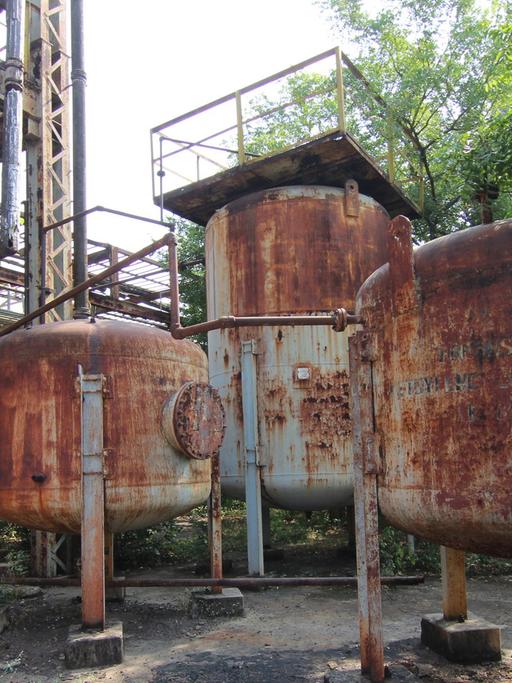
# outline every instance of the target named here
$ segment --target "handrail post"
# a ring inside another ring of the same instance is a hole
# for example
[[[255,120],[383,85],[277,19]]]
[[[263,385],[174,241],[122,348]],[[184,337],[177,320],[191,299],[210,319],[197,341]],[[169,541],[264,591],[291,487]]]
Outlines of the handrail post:
[[[345,103],[345,96],[343,74],[342,52],[339,46],[335,47],[336,69],[336,83],[337,93],[338,115],[338,126],[341,133],[346,133]]]
[[[393,116],[389,108],[387,111],[387,154],[388,176],[391,183],[395,183],[395,165],[394,150],[393,137],[394,139],[393,130]]]
[[[242,106],[241,95],[240,91],[236,91],[235,95],[236,105],[237,127],[238,151],[238,160],[240,165],[244,164],[246,160],[245,155],[244,142],[243,125]]]

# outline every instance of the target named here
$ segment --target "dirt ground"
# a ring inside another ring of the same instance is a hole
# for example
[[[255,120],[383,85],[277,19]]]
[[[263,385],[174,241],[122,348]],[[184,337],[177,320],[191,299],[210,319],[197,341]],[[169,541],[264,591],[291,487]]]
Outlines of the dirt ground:
[[[328,588],[304,587],[245,591],[245,616],[236,618],[192,619],[188,613],[190,589],[128,589],[125,603],[108,605],[108,619],[123,621],[125,658],[121,665],[95,670],[67,671],[64,666],[63,649],[69,626],[80,622],[79,590],[71,588],[48,588],[39,597],[19,602],[11,608],[13,624],[0,635],[0,683],[47,683],[59,681],[121,683],[271,683],[323,682],[332,683],[359,681],[357,600],[355,588]],[[431,653],[419,643],[421,615],[439,611],[441,602],[440,579],[428,579],[423,586],[383,588],[383,602],[386,660],[394,680],[430,683],[502,683],[512,680],[512,577],[469,579],[468,588],[470,609],[475,614],[503,626],[503,662],[484,665],[456,666]],[[163,568],[144,576],[176,576],[175,569]],[[280,563],[274,572],[289,575],[294,566]],[[315,567],[304,562],[303,574],[310,574]],[[327,565],[316,565],[318,573],[326,573]],[[344,566],[340,574],[351,572],[350,566]]]

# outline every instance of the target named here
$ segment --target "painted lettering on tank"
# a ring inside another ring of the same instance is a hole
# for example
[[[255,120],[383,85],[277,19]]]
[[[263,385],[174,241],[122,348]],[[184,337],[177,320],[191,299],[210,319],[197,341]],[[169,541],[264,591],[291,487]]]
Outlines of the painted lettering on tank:
[[[512,340],[508,338],[503,339],[481,340],[473,340],[469,342],[456,344],[446,347],[437,347],[435,350],[435,357],[438,362],[455,361],[461,361],[469,359],[474,359],[480,362],[486,361],[491,361],[496,358],[512,356]]]
[[[418,396],[440,392],[450,393],[453,392],[463,392],[478,389],[481,385],[482,373],[455,373],[451,375],[441,376],[431,376],[408,379],[399,383],[395,389],[399,399],[403,399],[413,396]]]

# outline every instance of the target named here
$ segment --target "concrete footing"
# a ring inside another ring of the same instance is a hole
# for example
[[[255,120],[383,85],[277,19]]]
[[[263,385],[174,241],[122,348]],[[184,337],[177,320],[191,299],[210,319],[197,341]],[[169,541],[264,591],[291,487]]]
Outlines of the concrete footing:
[[[69,669],[87,668],[121,663],[123,659],[123,627],[121,622],[113,622],[106,625],[105,630],[82,630],[82,625],[75,625],[70,627],[65,649],[65,665]]]
[[[191,615],[196,617],[242,616],[244,612],[244,602],[242,592],[237,588],[223,588],[221,593],[214,593],[208,590],[193,591],[191,598]]]
[[[472,614],[468,614],[468,618],[462,622],[444,620],[443,614],[431,614],[423,617],[421,623],[421,640],[423,644],[450,661],[461,663],[478,663],[488,661],[499,661],[501,657],[501,627],[483,620]]]

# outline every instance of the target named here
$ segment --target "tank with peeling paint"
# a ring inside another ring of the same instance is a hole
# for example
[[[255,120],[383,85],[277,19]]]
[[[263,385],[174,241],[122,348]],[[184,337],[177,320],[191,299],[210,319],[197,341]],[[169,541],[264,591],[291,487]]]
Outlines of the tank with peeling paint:
[[[13,333],[0,339],[0,517],[32,528],[58,532],[79,532],[81,516],[81,417],[77,378],[80,365],[85,374],[103,374],[106,378],[104,402],[105,490],[106,526],[112,532],[144,527],[178,515],[205,501],[210,491],[210,456],[217,451],[222,439],[223,423],[222,407],[216,393],[207,384],[207,360],[202,350],[191,342],[174,340],[169,333],[142,325],[101,320],[94,322],[76,320],[44,325]],[[204,425],[205,411],[210,419]]]
[[[241,389],[241,341],[255,340],[257,355],[257,392],[259,447],[263,499],[271,506],[298,510],[333,509],[352,504],[351,427],[349,410],[348,359],[348,330],[338,334],[328,327],[295,327],[243,328],[209,332],[210,383],[219,390],[226,413],[226,431],[221,453],[222,492],[232,497],[245,498],[245,462]],[[375,201],[358,193],[356,184],[349,180],[346,191],[323,186],[295,186],[262,191],[230,203],[214,215],[207,225],[206,250],[209,319],[230,315],[316,314],[330,312],[341,306],[353,311],[356,291],[367,276],[387,259],[386,232],[389,219],[387,212]]]
[[[512,555],[512,405],[510,399],[512,377],[512,220],[479,226],[446,236],[412,250],[407,219],[395,220],[390,236],[390,262],[373,274],[359,291],[357,309],[366,321],[371,348],[375,402],[375,422],[381,441],[381,473],[379,477],[379,505],[387,520],[406,531],[450,547],[508,557]]]

